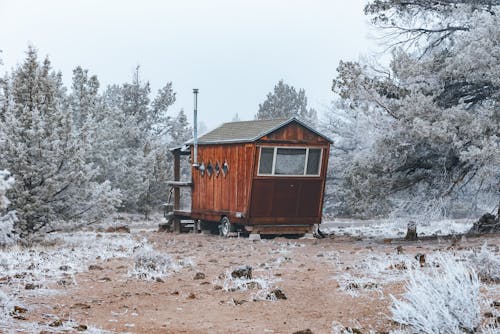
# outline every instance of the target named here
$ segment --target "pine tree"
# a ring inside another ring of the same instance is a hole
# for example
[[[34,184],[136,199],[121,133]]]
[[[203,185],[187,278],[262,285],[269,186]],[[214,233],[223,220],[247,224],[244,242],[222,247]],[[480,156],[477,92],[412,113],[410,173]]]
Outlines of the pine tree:
[[[98,93],[99,87],[99,81],[95,75],[89,77],[87,70],[79,66],[73,70],[72,91],[70,95],[70,104],[76,127],[82,127],[89,117],[95,117],[99,101]]]
[[[10,194],[13,206],[18,212],[18,221],[15,226],[23,236],[50,227],[59,222],[82,218],[92,221],[114,210],[114,205],[118,204],[117,193],[111,189],[109,183],[98,184],[91,182],[93,175],[93,167],[85,162],[85,151],[89,142],[81,141],[83,134],[75,135],[73,131],[73,125],[65,90],[62,84],[61,74],[52,71],[50,62],[47,57],[42,63],[38,62],[36,49],[29,47],[25,61],[12,73],[7,87],[10,97],[8,105],[3,107],[5,111],[0,125],[3,130],[4,150],[0,151],[0,168],[6,168],[14,172],[15,182]]]
[[[255,119],[267,119],[284,118],[297,117],[309,123],[315,124],[317,121],[317,114],[315,110],[307,108],[307,98],[303,89],[297,91],[294,87],[287,84],[280,80],[275,86],[273,92],[268,93],[265,101],[261,104],[259,104],[259,109]]]
[[[9,172],[5,170],[0,170],[0,247],[2,247],[12,243],[17,239],[14,233],[14,224],[17,219],[14,211],[7,211],[9,206],[10,202],[6,196],[7,191],[11,188],[14,181]]]

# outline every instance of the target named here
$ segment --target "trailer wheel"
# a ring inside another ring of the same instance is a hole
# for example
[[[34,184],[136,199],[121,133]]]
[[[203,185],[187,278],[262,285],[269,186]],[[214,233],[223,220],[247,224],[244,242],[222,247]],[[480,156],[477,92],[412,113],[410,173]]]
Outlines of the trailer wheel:
[[[220,221],[219,229],[220,233],[220,235],[224,237],[228,237],[231,232],[235,232],[235,227],[225,215]]]

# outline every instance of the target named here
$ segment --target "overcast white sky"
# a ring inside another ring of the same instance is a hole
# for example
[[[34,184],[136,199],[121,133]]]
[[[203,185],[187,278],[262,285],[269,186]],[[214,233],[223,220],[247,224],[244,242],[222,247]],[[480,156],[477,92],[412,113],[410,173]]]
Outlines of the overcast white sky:
[[[363,13],[363,0],[144,0],[140,1],[120,0],[43,0],[0,0],[0,50],[4,65],[0,67],[2,74],[22,61],[28,45],[32,44],[38,49],[40,58],[48,54],[55,69],[62,71],[66,85],[70,86],[73,67],[80,65],[99,77],[102,86],[130,81],[135,67],[140,64],[142,78],[151,82],[153,94],[168,81],[172,81],[178,100],[171,110],[175,113],[183,107],[190,118],[193,106],[192,88],[199,88],[199,118],[210,128],[232,119],[237,112],[242,120],[253,119],[261,102],[280,79],[298,88],[305,88],[310,105],[320,111],[332,100],[331,85],[339,60],[358,59],[359,55],[366,54],[376,46],[370,39],[370,27]]]

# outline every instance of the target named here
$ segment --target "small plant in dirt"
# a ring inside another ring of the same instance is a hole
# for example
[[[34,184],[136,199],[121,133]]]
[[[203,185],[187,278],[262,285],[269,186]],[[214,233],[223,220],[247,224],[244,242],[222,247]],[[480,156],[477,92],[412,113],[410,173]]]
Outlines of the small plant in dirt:
[[[143,240],[140,245],[134,249],[133,255],[134,261],[132,269],[129,272],[129,276],[149,280],[155,280],[159,281],[164,277],[168,276],[173,273],[178,271],[183,268],[194,268],[195,264],[192,259],[188,257],[178,260],[174,260],[170,254],[156,250],[147,240]]]
[[[135,250],[133,269],[128,273],[132,276],[140,279],[155,280],[166,276],[178,270],[182,267],[175,262],[169,254],[160,252],[147,245]]]
[[[453,256],[443,254],[435,259],[439,266],[428,268],[428,272],[424,269],[412,269],[410,273],[406,292],[401,300],[394,298],[391,308],[393,320],[409,328],[412,333],[433,334],[438,333],[447,334],[470,333],[480,324],[480,281],[475,271],[462,262],[457,262]]]
[[[257,277],[255,276],[251,266],[243,266],[227,271],[218,277],[220,278],[213,283],[216,285],[220,285],[224,291],[228,292],[241,291],[245,291],[250,290],[254,292],[250,296],[253,301],[275,301],[281,299],[286,299],[285,295],[281,290],[277,288],[275,283],[280,280],[268,273],[267,277],[261,276]]]
[[[12,309],[13,305],[9,297],[1,290],[0,291],[0,329],[5,328],[9,323],[11,321],[9,311]]]
[[[495,282],[500,283],[500,253],[491,251],[486,243],[481,247],[480,252],[474,252],[468,256],[468,260],[477,272],[482,281]]]

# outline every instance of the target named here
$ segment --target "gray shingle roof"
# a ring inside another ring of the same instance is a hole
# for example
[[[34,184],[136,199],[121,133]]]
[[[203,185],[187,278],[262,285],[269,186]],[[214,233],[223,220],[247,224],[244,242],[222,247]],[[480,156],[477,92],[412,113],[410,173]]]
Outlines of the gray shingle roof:
[[[226,123],[223,124],[219,127],[205,134],[198,138],[198,144],[230,143],[253,142],[266,135],[294,121],[322,137],[331,142],[329,138],[321,134],[308,126],[296,118],[291,118],[287,119],[258,120],[248,121],[242,121]],[[193,144],[193,139],[185,144]]]

